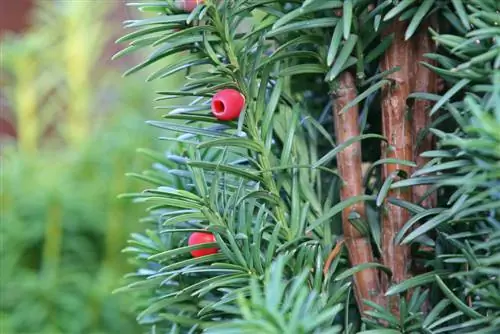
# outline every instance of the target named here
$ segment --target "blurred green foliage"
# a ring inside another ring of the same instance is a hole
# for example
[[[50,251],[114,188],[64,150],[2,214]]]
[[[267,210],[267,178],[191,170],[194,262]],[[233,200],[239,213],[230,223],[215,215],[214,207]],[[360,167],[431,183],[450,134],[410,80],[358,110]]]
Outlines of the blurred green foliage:
[[[136,184],[124,177],[125,170],[137,157],[130,147],[140,134],[136,126],[139,122],[133,117],[117,122],[108,132],[95,134],[81,151],[59,150],[42,151],[36,156],[25,154],[12,150],[5,152],[2,176],[2,225],[1,234],[2,252],[0,260],[2,264],[1,276],[2,314],[1,333],[137,333],[134,317],[128,313],[126,295],[113,296],[109,295],[127,268],[120,253],[127,235],[133,228],[139,217],[140,207],[116,199],[116,195],[124,191],[136,189]]]
[[[142,145],[150,147],[151,130],[142,121],[146,118],[139,112],[151,110],[152,91],[142,89],[140,80],[122,80],[120,68],[103,67],[105,46],[111,44],[112,31],[120,28],[108,19],[113,9],[110,2],[56,2],[40,1],[31,29],[21,36],[8,36],[2,43],[3,52],[2,73],[7,79],[4,91],[16,126],[17,140],[4,146],[2,154],[1,183],[0,272],[0,330],[1,334],[26,333],[140,333],[129,307],[131,295],[111,295],[124,273],[130,269],[120,252],[130,232],[138,228],[137,223],[145,208],[116,198],[119,193],[141,190],[140,183],[124,176],[127,171],[144,169],[147,162],[135,153],[134,148]]]

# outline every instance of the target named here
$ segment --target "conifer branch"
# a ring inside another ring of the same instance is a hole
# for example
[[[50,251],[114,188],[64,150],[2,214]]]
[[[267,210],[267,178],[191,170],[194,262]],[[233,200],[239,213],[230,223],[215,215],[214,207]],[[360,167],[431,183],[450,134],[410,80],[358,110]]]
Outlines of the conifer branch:
[[[224,25],[223,21],[218,11],[214,9],[213,16],[213,23],[221,38],[223,46],[230,63],[234,68],[234,73],[233,78],[243,94],[250,93],[245,79],[241,74],[240,66],[238,58],[234,52],[235,48],[231,39],[227,37],[231,35],[226,29],[227,25]],[[263,172],[264,186],[275,198],[280,198],[279,190],[273,177],[272,172],[270,172],[272,166],[268,152],[260,152],[258,158],[259,166]],[[252,105],[247,103],[247,121],[248,137],[260,147],[265,147],[264,139],[259,135],[257,121],[252,110],[249,110]],[[273,211],[277,220],[287,232],[287,237],[291,238],[290,230],[286,220],[285,211],[281,202],[274,207]],[[247,101],[249,100],[247,96]]]

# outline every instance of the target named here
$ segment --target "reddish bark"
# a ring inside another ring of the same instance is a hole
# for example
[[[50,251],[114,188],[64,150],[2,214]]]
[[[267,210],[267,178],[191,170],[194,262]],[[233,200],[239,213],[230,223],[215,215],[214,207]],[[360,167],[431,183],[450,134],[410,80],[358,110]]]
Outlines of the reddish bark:
[[[428,31],[429,23],[425,22],[413,39],[413,51],[416,58],[415,63],[415,78],[413,92],[419,92],[436,93],[438,88],[438,79],[436,74],[421,64],[420,62],[425,61],[432,64],[433,62],[428,59],[424,58],[423,54],[435,52],[435,44],[432,40]],[[421,157],[421,153],[432,149],[434,144],[434,140],[430,133],[428,133],[428,129],[432,121],[430,114],[430,109],[432,105],[431,101],[420,99],[416,99],[413,105],[412,116],[414,155],[418,170],[427,163],[428,159]],[[422,200],[423,196],[429,191],[429,185],[421,185],[412,188],[414,203],[420,203],[423,207],[431,208],[436,206],[437,198],[436,193],[431,194]]]
[[[331,265],[333,261],[340,253],[342,249],[343,243],[344,245],[344,240],[338,240],[336,244],[334,248],[333,248],[324,264],[323,271],[324,275],[327,275],[329,268]]]
[[[340,75],[337,88],[334,93],[333,113],[337,143],[340,144],[351,138],[360,135],[358,121],[359,114],[357,105],[344,112],[340,112],[347,104],[355,98],[357,94],[353,75],[347,71]],[[361,145],[359,141],[345,148],[337,156],[339,174],[343,181],[340,195],[342,200],[346,200],[352,197],[364,194],[362,186],[362,168]],[[369,238],[362,235],[349,220],[349,213],[355,212],[365,219],[365,203],[359,202],[343,210],[342,215],[342,222],[345,244],[348,250],[349,258],[352,266],[370,262],[374,262],[373,252]],[[366,269],[354,274],[354,288],[356,301],[360,311],[365,312],[368,308],[362,300],[370,300],[380,304],[381,292],[378,271],[374,269]]]
[[[412,131],[406,101],[411,89],[411,85],[414,69],[414,61],[411,44],[403,39],[406,28],[406,23],[396,21],[387,29],[386,34],[394,33],[394,40],[391,46],[385,53],[381,60],[381,70],[385,71],[399,66],[400,70],[388,76],[394,84],[384,87],[382,94],[382,115],[383,133],[389,142],[382,143],[382,153],[385,158],[393,158],[413,161],[412,146]],[[399,283],[408,277],[408,271],[410,264],[410,256],[409,247],[405,245],[396,245],[393,239],[410,217],[410,213],[405,209],[385,201],[382,222],[382,242],[383,262],[392,272],[392,283]],[[396,178],[395,173],[400,170],[410,174],[410,168],[399,164],[384,164],[383,169],[383,176],[384,180],[390,177]],[[412,201],[412,194],[410,189],[400,188],[389,191],[388,196],[394,198],[410,202]],[[389,300],[389,306],[393,313],[398,314],[398,301],[396,297]],[[389,282],[384,281],[384,289],[388,288]]]

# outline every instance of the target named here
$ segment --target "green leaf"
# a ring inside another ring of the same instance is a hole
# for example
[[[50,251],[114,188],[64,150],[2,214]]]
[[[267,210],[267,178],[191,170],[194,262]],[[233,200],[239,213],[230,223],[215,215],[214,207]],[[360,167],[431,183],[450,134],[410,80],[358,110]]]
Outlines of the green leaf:
[[[357,273],[367,269],[379,269],[385,272],[390,276],[391,275],[391,270],[387,267],[381,264],[377,263],[363,263],[344,271],[335,278],[335,281],[338,281],[343,280]]]
[[[362,236],[369,236],[370,234],[370,227],[365,219],[363,219],[359,213],[355,211],[351,211],[348,216],[348,221],[354,226],[357,231],[359,231]]]
[[[187,14],[179,14],[177,15],[163,15],[151,18],[144,19],[138,20],[130,20],[124,22],[126,28],[143,26],[159,24],[178,23],[182,23],[186,21],[189,15]]]
[[[292,150],[292,146],[294,142],[295,138],[295,133],[297,126],[298,121],[300,117],[300,110],[298,110],[298,105],[292,109],[292,115],[288,115],[289,122],[287,122],[288,127],[289,126],[287,135],[284,141],[283,146],[280,162],[280,166],[288,165],[290,158]]]
[[[424,321],[423,320],[422,326],[425,328],[432,324],[437,317],[445,310],[446,310],[451,303],[450,301],[446,299],[442,299],[442,300],[438,302],[428,314]]]
[[[162,195],[169,198],[174,197],[188,201],[193,201],[197,203],[202,203],[202,199],[198,196],[188,191],[180,189],[173,188],[171,187],[161,186],[155,189],[148,189],[144,191],[147,193],[151,193],[157,195]]]
[[[434,105],[430,112],[431,116],[432,115],[436,112],[446,103],[459,91],[470,83],[470,79],[463,79],[459,81],[443,95],[441,99]]]
[[[351,34],[346,42],[343,46],[340,52],[338,57],[334,63],[331,69],[326,76],[326,81],[330,81],[336,78],[340,73],[344,67],[355,46],[358,39],[358,36],[354,34]]]
[[[327,65],[330,67],[335,59],[335,57],[339,51],[339,47],[342,39],[343,25],[343,24],[338,23],[335,27],[330,44],[328,51],[327,58]],[[343,21],[343,19],[340,20]]]
[[[438,172],[445,171],[451,169],[455,169],[466,166],[471,164],[471,162],[467,160],[454,160],[456,161],[451,161],[435,165],[434,166],[424,167],[421,169],[416,171],[412,176],[413,177]]]
[[[374,81],[377,81],[384,78],[391,74],[399,71],[400,69],[400,67],[394,67],[394,68],[384,71],[369,78],[365,80],[361,83],[361,86],[365,86],[369,84]]]
[[[500,207],[500,200],[496,200],[498,201],[490,201],[480,205],[467,209],[463,210],[456,215],[456,218],[459,219],[465,217],[473,216],[471,215],[473,214],[482,213],[486,213],[492,210],[498,211]],[[493,191],[494,187],[490,189]]]
[[[454,69],[456,71],[460,71],[468,69],[474,65],[478,64],[480,65],[486,63],[499,56],[500,56],[500,48],[498,47],[490,50],[472,58],[468,61],[462,64],[461,64]]]
[[[397,176],[400,172],[401,171],[394,171],[386,178],[380,189],[376,199],[376,204],[379,208],[381,206],[389,191],[392,183]]]
[[[394,38],[394,33],[391,33],[383,38],[381,42],[374,48],[371,49],[367,54],[364,59],[365,63],[369,63],[373,61],[382,55],[390,46],[391,45]]]
[[[456,296],[453,293],[438,275],[435,275],[435,279],[439,286],[441,290],[448,299],[462,312],[472,318],[479,319],[485,317],[473,309],[469,307]]]
[[[387,329],[376,329],[372,330],[367,330],[358,332],[358,334],[401,334],[401,332],[397,330]]]
[[[234,137],[233,135],[226,133],[222,131],[217,131],[194,127],[174,123],[155,121],[148,121],[147,123],[154,126],[171,131],[194,134],[195,135],[201,135],[211,137]]]
[[[165,214],[161,216],[161,219],[166,219],[160,223],[164,226],[176,225],[180,223],[183,223],[191,221],[202,221],[206,220],[206,217],[200,211],[186,210],[180,210],[182,213],[182,211],[187,213],[173,215],[173,216]]]
[[[397,244],[401,242],[401,240],[407,231],[411,229],[415,223],[419,222],[422,219],[428,216],[435,215],[440,213],[446,209],[440,208],[431,208],[418,213],[411,217],[398,232],[394,238],[394,242]]]
[[[164,78],[176,73],[182,70],[188,69],[192,67],[197,65],[208,64],[210,59],[206,58],[200,58],[198,54],[194,54],[186,57],[179,62],[175,62],[152,73],[152,74],[145,80],[149,82],[154,80],[158,78]]]
[[[258,69],[271,65],[275,63],[284,59],[289,60],[294,58],[299,59],[303,58],[306,59],[310,59],[321,60],[317,52],[312,51],[292,50],[293,51],[280,52],[272,56],[261,62],[257,68]]]
[[[268,136],[272,134],[272,130],[273,120],[275,113],[278,107],[279,101],[283,88],[284,81],[283,77],[279,77],[276,82],[270,98],[266,106],[266,111],[262,123],[262,132],[263,138],[267,138]]]
[[[209,25],[198,25],[200,26],[195,26],[185,29],[180,30],[176,32],[169,34],[159,39],[152,44],[152,46],[156,46],[160,44],[165,43],[171,40],[176,40],[174,39],[179,38],[183,39],[189,37],[190,35],[192,36],[200,34],[205,33],[215,32],[215,28]]]
[[[281,199],[275,195],[267,191],[260,190],[256,190],[251,192],[250,192],[239,198],[235,205],[237,207],[239,207],[243,201],[254,198],[259,198],[263,200],[265,200],[271,203],[271,204],[278,205],[281,201]]]
[[[416,214],[425,211],[425,209],[420,206],[410,202],[402,200],[397,198],[390,197],[386,200],[390,203],[401,207],[406,209],[410,212]]]
[[[350,138],[326,154],[312,165],[313,168],[316,168],[322,165],[329,163],[332,159],[336,157],[336,155],[347,147],[351,145],[356,142],[366,139],[373,138],[380,139],[386,141],[385,137],[382,136],[377,134],[366,134],[357,136]]]
[[[405,40],[407,40],[411,38],[426,15],[434,4],[435,0],[423,0],[423,1],[418,8],[418,9],[414,15],[405,33]]]
[[[350,31],[352,24],[353,9],[353,5],[352,0],[344,0],[343,7],[342,19],[343,25],[343,36],[345,40],[349,40],[348,39],[350,35]]]
[[[382,87],[387,84],[391,84],[389,80],[382,80],[378,82],[371,86],[360,94],[356,96],[356,98],[352,100],[347,104],[340,110],[340,113],[345,112],[352,107],[358,104],[370,95],[374,93],[376,91],[382,88]]]
[[[272,30],[265,35],[266,39],[267,38],[273,37],[286,32],[311,29],[331,27],[336,25],[339,19],[328,17],[330,18],[320,18],[304,21],[297,22],[282,26]]]
[[[451,0],[451,2],[454,8],[456,13],[460,19],[464,28],[467,30],[470,30],[471,25],[468,19],[468,16],[466,11],[462,0]]]
[[[451,313],[443,316],[427,327],[427,328],[431,330],[436,327],[440,325],[448,322],[454,319],[457,319],[463,316],[463,312],[459,311],[458,311]],[[492,334],[494,333],[490,333],[488,334]]]
[[[345,200],[337,204],[331,208],[325,213],[320,217],[314,221],[308,226],[307,231],[309,232],[313,230],[317,227],[326,222],[338,214],[343,210],[356,203],[366,201],[371,201],[375,200],[375,196],[365,195],[361,195],[359,196],[355,196]]]
[[[187,165],[204,169],[218,171],[226,172],[232,174],[248,179],[260,182],[264,180],[258,175],[253,172],[239,168],[224,164],[215,163],[203,161],[189,161]]]
[[[374,19],[374,28],[375,32],[378,32],[380,27],[381,21],[382,23],[382,18],[381,14],[377,14]]]
[[[444,211],[443,212],[434,217],[422,225],[418,227],[414,230],[406,237],[402,240],[401,244],[404,244],[412,242],[415,239],[423,235],[427,232],[434,228],[435,228],[447,220],[451,218],[450,212]]]
[[[246,149],[257,152],[262,152],[263,150],[260,144],[256,142],[246,138],[220,138],[217,139],[201,143],[196,146],[200,149],[214,147],[237,147]]]
[[[111,60],[116,60],[125,56],[136,51],[141,49],[144,46],[135,45],[131,45],[121,50],[114,54],[111,58]]]
[[[416,0],[402,0],[385,15],[383,19],[385,21],[387,21],[395,17],[401,13],[406,9],[416,2]]]
[[[393,164],[411,167],[415,167],[417,166],[414,162],[406,160],[397,159],[393,158],[384,158],[378,160],[372,164],[371,163],[370,167],[366,170],[365,175],[371,175],[372,172],[374,168],[380,165],[387,164]]]
[[[288,23],[308,14],[318,11],[323,11],[328,9],[337,8],[342,5],[340,1],[316,1],[309,5],[305,3],[300,7],[290,12],[283,16],[279,19],[273,24],[273,29],[278,28]]]
[[[152,260],[159,261],[167,259],[174,256],[181,255],[189,253],[194,250],[217,247],[217,243],[215,242],[211,242],[213,243],[206,243],[190,246],[179,247],[179,248],[169,250],[159,253],[153,255],[148,258],[148,260]]]
[[[287,76],[291,76],[299,74],[315,74],[313,73],[321,74],[325,73],[325,69],[322,65],[318,64],[301,64],[299,65],[291,66],[284,69],[280,71],[279,75],[283,77]]]
[[[437,275],[448,275],[449,273],[448,271],[438,270],[433,271],[409,278],[398,284],[394,285],[389,288],[385,294],[386,296],[390,296],[394,295],[399,294],[413,288],[420,286],[429,284],[434,282]]]
[[[115,41],[115,43],[121,43],[136,39],[137,38],[156,33],[157,32],[161,32],[166,30],[165,27],[161,26],[151,26],[153,27],[148,27],[138,30],[135,31],[125,35]]]
[[[180,324],[184,326],[194,326],[207,327],[212,324],[209,322],[205,322],[199,319],[193,318],[193,317],[176,314],[175,314],[164,312],[157,314],[158,319],[167,320],[168,322],[176,324]],[[165,303],[166,305],[162,307],[162,308],[169,304],[170,303]]]

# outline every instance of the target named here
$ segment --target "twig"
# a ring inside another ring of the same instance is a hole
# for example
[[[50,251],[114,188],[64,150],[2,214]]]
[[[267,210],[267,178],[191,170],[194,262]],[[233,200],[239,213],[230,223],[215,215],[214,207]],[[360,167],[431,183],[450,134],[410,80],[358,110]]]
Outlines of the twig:
[[[344,243],[344,239],[337,241],[335,246],[330,253],[326,261],[325,262],[323,269],[323,274],[326,275],[327,275],[329,268],[334,259],[335,259],[340,252]]]

